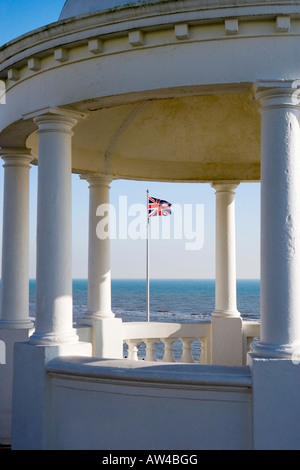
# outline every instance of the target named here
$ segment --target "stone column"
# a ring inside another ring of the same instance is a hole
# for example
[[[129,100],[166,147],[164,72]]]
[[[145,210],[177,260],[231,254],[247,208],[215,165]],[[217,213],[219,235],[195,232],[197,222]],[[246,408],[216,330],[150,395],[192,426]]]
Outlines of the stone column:
[[[261,104],[261,281],[261,322],[260,341],[252,343],[249,358],[249,364],[251,368],[253,396],[252,404],[253,412],[253,449],[275,450],[299,449],[299,426],[300,416],[299,403],[300,371],[299,357],[300,349],[300,207],[300,161],[299,90],[297,90],[297,82],[287,81],[257,83],[254,89],[256,98]]]
[[[224,183],[220,182],[211,184],[216,191],[216,270],[215,307],[214,316],[231,317],[240,316],[237,309],[236,286],[236,253],[235,230],[235,190],[238,185],[237,183]]]
[[[73,328],[72,289],[72,241],[71,232],[72,228],[71,215],[72,210],[71,199],[71,185],[72,157],[71,150],[72,130],[81,114],[58,109],[49,109],[33,115],[34,121],[38,126],[39,147],[38,168],[38,202],[37,225],[37,274],[36,321],[36,330],[30,340],[31,343],[41,345],[52,345],[77,342],[78,338]]]
[[[239,183],[232,182],[216,182],[211,185],[216,191],[216,263],[215,286],[215,310],[212,316],[212,363],[226,365],[242,365],[244,361],[243,356],[243,343],[242,320],[237,309],[236,284],[236,256],[235,233],[235,190]]]
[[[82,175],[81,178],[86,179],[89,183],[90,198],[89,199],[89,243],[88,266],[88,307],[85,315],[78,323],[90,325],[93,327],[92,339],[93,347],[93,355],[99,357],[122,358],[123,354],[122,325],[121,319],[116,319],[112,311],[111,302],[111,276],[110,253],[110,238],[109,234],[110,212],[109,197],[111,178],[107,176],[95,175]]]
[[[57,108],[48,108],[25,116],[24,119],[32,119],[38,127],[37,131],[39,140],[38,173],[37,249],[37,284],[35,333],[29,338],[29,342],[17,342],[14,351],[14,374],[12,400],[12,427],[11,440],[13,449],[40,449],[51,448],[51,431],[47,424],[50,420],[51,408],[51,396],[49,379],[45,371],[46,364],[51,360],[60,356],[91,356],[91,345],[87,342],[80,342],[73,328],[72,295],[72,277],[71,262],[72,258],[71,237],[71,182],[72,160],[71,149],[72,129],[83,114]]]
[[[5,329],[14,329],[31,328],[33,324],[29,317],[29,265],[28,261],[29,257],[29,177],[30,163],[32,159],[31,152],[27,149],[1,149],[1,156],[4,161],[4,192],[3,225],[2,263],[1,300],[1,309],[0,328]]]
[[[255,90],[257,99],[261,104],[261,257],[261,332],[260,341],[252,346],[252,350],[257,356],[272,357],[290,357],[296,349],[300,350],[300,212],[300,146],[299,101],[297,89],[293,87],[293,82],[258,83]]]
[[[0,442],[10,443],[12,411],[12,397],[15,343],[27,341],[32,331],[33,324],[29,316],[29,271],[28,267],[29,241],[29,173],[32,157],[30,151],[25,148],[1,149],[0,154],[4,161],[3,229],[2,262],[1,297],[0,332],[0,342],[4,349],[4,356],[2,360],[0,379]]]
[[[89,183],[89,243],[88,266],[88,310],[85,316],[85,320],[90,324],[93,319],[97,319],[114,318],[111,308],[111,277],[110,254],[110,239],[108,231],[109,227],[109,195],[111,178],[97,175],[84,177]],[[99,224],[100,216],[105,217],[105,223],[103,227]]]

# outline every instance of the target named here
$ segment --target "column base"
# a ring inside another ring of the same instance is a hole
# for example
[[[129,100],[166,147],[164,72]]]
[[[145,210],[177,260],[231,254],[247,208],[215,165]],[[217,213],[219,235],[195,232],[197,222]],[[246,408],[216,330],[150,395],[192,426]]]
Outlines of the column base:
[[[30,344],[38,346],[53,346],[67,344],[74,344],[78,343],[79,339],[75,331],[74,329],[74,331],[60,335],[56,334],[48,334],[36,333],[36,332],[30,337],[29,342]]]
[[[231,318],[241,317],[240,316],[240,312],[237,310],[215,310],[212,314],[213,317]]]
[[[283,358],[258,358],[249,353],[249,365],[251,369],[253,396],[253,450],[300,450],[299,429],[300,416],[299,399],[300,375],[300,364],[295,364],[292,360],[288,360]]]
[[[0,329],[3,330],[9,330],[26,329],[30,329],[34,328],[34,321],[29,320],[31,319],[25,320],[19,320],[15,321],[11,320],[0,319]]]
[[[97,312],[87,312],[84,316],[77,319],[77,324],[84,325],[93,326],[93,322],[96,320],[114,319],[115,318],[115,314],[111,311],[99,311]]]
[[[97,319],[93,321],[93,355],[98,358],[123,359],[123,344],[122,323],[122,319],[116,318],[107,318],[105,319]]]
[[[243,329],[242,318],[239,316],[213,316],[211,324],[212,324],[212,364],[232,366],[240,366],[244,364],[243,343]]]
[[[11,430],[12,408],[12,399],[14,360],[14,348],[16,343],[22,343],[29,340],[28,339],[31,333],[30,329],[26,328],[22,329],[19,328],[15,329],[1,329],[0,332],[0,417],[1,415],[0,424],[0,444],[11,443]]]
[[[295,343],[291,344],[277,344],[267,343],[258,341],[251,344],[251,354],[256,357],[264,358],[293,359],[296,361],[300,362],[300,342]]]

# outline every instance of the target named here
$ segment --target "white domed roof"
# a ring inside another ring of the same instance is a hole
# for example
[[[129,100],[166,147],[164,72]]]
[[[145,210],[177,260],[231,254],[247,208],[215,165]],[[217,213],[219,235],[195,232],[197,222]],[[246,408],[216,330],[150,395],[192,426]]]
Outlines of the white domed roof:
[[[119,6],[135,3],[138,3],[146,0],[83,0],[66,0],[64,6],[60,15],[59,20],[61,20],[81,15],[112,8]]]

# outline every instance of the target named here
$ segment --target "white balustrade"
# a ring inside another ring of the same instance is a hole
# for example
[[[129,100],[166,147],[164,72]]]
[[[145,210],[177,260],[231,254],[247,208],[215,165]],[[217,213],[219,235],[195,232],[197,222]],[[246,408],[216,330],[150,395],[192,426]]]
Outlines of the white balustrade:
[[[194,356],[199,356],[200,350],[200,363],[211,363],[211,326],[210,322],[193,323],[185,323],[181,324],[175,323],[137,322],[123,323],[123,341],[128,347],[128,352],[126,358],[136,360],[141,359],[140,346],[142,343],[146,345],[146,355],[143,359],[147,361],[180,362],[189,363],[198,362]],[[193,354],[193,344],[198,340],[202,348],[198,347],[198,354]],[[179,348],[180,342],[182,347],[182,354]],[[175,343],[179,343],[176,350]],[[164,351],[160,351],[163,346]]]
[[[124,358],[134,360],[157,361],[161,361],[165,363],[179,362],[191,363],[196,362],[202,364],[212,364],[212,345],[211,338],[212,334],[210,321],[198,323],[185,323],[181,324],[177,323],[143,322],[122,322],[123,350]],[[247,354],[250,350],[250,345],[260,338],[260,321],[244,321],[242,333],[243,351],[243,364],[247,365]],[[76,330],[81,341],[92,341],[91,337],[90,327],[81,327]],[[241,341],[238,337],[236,341]]]
[[[212,363],[211,338],[211,323],[209,322],[179,324],[178,323],[134,322],[123,323],[123,341],[128,347],[128,352],[126,355],[127,359],[138,360],[172,362],[210,364]],[[260,323],[257,321],[243,321],[243,331],[244,365],[247,361],[247,353],[250,349],[250,345],[255,339],[260,337]]]

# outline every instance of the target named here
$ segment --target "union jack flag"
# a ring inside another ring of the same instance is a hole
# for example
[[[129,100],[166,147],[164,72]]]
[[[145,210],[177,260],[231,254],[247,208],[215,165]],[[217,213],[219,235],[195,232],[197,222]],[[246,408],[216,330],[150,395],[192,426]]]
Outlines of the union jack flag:
[[[172,204],[164,200],[159,199],[152,197],[148,197],[148,215],[149,217],[156,216],[166,216],[171,214],[171,208]]]

